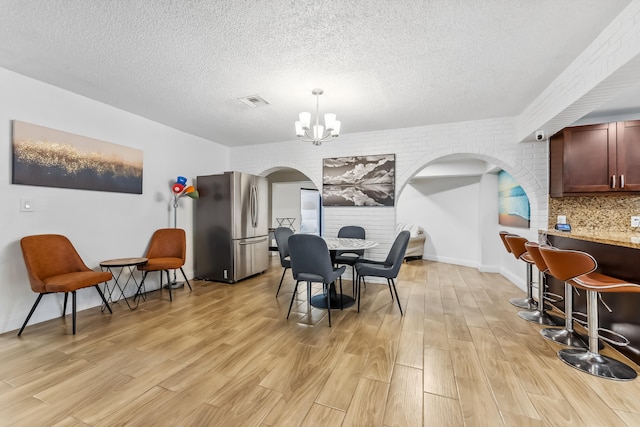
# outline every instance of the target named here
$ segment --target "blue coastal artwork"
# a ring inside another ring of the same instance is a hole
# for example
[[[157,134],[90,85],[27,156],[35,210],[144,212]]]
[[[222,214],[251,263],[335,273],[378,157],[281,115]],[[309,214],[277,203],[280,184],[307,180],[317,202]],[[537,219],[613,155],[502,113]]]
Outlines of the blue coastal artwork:
[[[514,179],[510,174],[505,171],[499,171],[498,176],[499,206],[499,225],[523,228],[530,228],[530,205],[528,197],[523,189]]]

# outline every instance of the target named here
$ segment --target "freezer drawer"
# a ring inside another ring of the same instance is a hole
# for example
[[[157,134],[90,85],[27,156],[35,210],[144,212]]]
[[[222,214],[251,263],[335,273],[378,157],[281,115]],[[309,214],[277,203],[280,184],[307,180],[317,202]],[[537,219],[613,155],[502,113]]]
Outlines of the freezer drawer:
[[[264,271],[268,268],[268,236],[260,236],[260,237],[244,239],[234,240],[234,257],[233,280],[234,282]]]

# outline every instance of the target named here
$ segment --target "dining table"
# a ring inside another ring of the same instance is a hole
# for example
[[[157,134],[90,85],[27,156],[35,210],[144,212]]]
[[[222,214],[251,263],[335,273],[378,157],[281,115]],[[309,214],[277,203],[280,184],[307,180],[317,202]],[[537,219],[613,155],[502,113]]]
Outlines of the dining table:
[[[374,248],[380,244],[377,241],[365,239],[329,237],[322,236],[327,245],[331,258],[333,264],[337,251],[347,251],[364,250]],[[355,302],[355,295],[351,296],[336,292],[335,282],[330,284],[328,291],[332,309],[346,308],[352,306]],[[311,305],[317,308],[327,308],[327,299],[324,293],[311,297],[310,301]]]

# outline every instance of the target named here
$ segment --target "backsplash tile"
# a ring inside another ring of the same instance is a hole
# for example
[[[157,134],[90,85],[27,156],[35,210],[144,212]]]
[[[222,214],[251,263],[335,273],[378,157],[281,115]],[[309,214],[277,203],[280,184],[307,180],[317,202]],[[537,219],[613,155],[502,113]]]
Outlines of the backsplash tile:
[[[553,229],[558,215],[566,215],[568,223],[573,227],[588,230],[594,230],[628,232],[632,230],[630,226],[630,217],[640,215],[640,196],[623,196],[614,195],[610,196],[583,196],[556,198],[549,198],[548,211],[548,228]]]

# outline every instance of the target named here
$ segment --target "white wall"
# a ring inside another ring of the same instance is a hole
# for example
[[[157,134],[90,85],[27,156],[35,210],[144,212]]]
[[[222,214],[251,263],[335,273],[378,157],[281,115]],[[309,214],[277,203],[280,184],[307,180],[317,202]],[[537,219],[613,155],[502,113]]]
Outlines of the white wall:
[[[412,180],[405,188],[399,199],[397,210],[398,222],[420,224],[425,230],[426,236],[424,259],[478,268],[480,271],[501,273],[519,287],[525,289],[525,274],[522,263],[506,253],[497,233],[505,227],[498,225],[498,198],[497,175],[489,173],[484,175],[451,176]],[[537,241],[535,230],[510,228],[510,232],[526,236]]]
[[[170,185],[177,175],[184,175],[191,182],[198,175],[222,172],[229,169],[229,149],[222,146],[60,89],[0,68],[0,132],[1,137],[0,164],[4,165],[4,179],[0,181],[2,200],[0,207],[1,228],[0,237],[0,285],[2,289],[0,301],[0,332],[20,328],[37,295],[31,291],[19,246],[19,239],[26,235],[46,233],[64,234],[70,239],[89,268],[99,269],[99,261],[113,258],[142,256],[154,229],[173,226]],[[142,195],[18,185],[11,184],[11,121],[15,119],[138,149],[144,152],[143,191]],[[182,200],[178,213],[178,226],[186,230],[188,242],[187,262],[184,270],[189,278],[193,275],[192,225],[193,199]],[[62,295],[45,295],[29,324],[61,316]],[[99,297],[93,289],[78,291],[78,310],[99,305]],[[35,212],[19,212],[21,196],[32,198]],[[147,289],[158,288],[158,281],[155,273],[150,278]]]
[[[419,224],[425,229],[426,237],[424,259],[474,267],[478,268],[481,264],[480,241],[480,176],[465,176],[461,177],[435,178],[414,180],[406,186],[399,200],[397,208],[397,218],[399,223]]]

